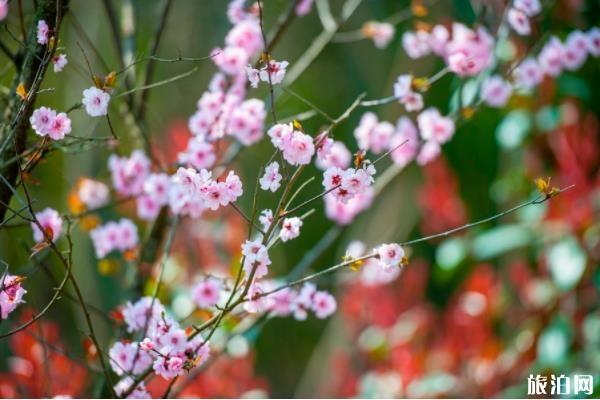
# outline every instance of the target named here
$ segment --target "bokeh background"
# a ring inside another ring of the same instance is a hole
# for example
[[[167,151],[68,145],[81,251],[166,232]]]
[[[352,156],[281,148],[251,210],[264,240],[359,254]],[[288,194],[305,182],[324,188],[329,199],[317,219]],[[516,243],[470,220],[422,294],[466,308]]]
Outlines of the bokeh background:
[[[495,214],[535,195],[534,178],[551,176],[554,186],[576,184],[575,188],[542,205],[530,207],[480,227],[409,248],[411,263],[394,283],[373,288],[364,284],[356,271],[323,278],[318,284],[334,291],[340,311],[328,320],[273,319],[258,324],[224,348],[225,352],[190,387],[188,395],[220,397],[254,394],[278,397],[306,396],[421,397],[452,396],[526,396],[528,374],[592,374],[600,394],[600,275],[598,268],[600,256],[600,62],[590,58],[581,70],[546,81],[531,95],[514,95],[506,109],[480,108],[472,118],[463,122],[439,159],[423,168],[412,164],[386,181],[372,207],[358,217],[352,227],[335,227],[324,215],[322,203],[304,223],[302,237],[274,250],[272,273],[283,277],[320,243],[330,244],[306,269],[315,271],[337,263],[351,241],[360,239],[368,246],[425,236]],[[370,98],[388,97],[398,74],[411,72],[418,76],[431,76],[444,67],[439,58],[409,59],[401,47],[401,33],[419,23],[497,24],[503,1],[442,0],[427,5],[428,15],[398,23],[395,37],[386,49],[377,49],[370,40],[339,42],[335,37],[290,88],[333,116],[338,115],[363,91]],[[22,360],[35,364],[34,344],[43,336],[46,359],[61,374],[50,384],[54,395],[65,389],[79,395],[96,391],[82,314],[66,293],[33,329],[0,342],[0,391],[16,388],[31,395],[44,395],[44,369],[24,367]],[[230,210],[185,224],[178,232],[165,277],[167,288],[160,297],[179,317],[188,313],[187,289],[198,273],[231,270],[246,231],[243,222]],[[120,69],[102,1],[73,1],[60,36],[70,61],[63,74],[48,73],[43,87],[54,89],[39,96],[37,103],[64,110],[76,104],[90,81],[81,47],[98,75]],[[149,91],[146,129],[159,155],[169,161],[187,143],[187,121],[216,68],[211,61],[192,63],[157,63],[153,80],[159,81],[192,71],[188,76]],[[120,258],[98,264],[87,233],[79,226],[73,229],[75,272],[89,303],[96,307],[93,316],[105,346],[125,333],[112,311],[134,296],[135,266]],[[94,140],[51,152],[29,178],[36,208],[50,207],[69,212],[68,194],[82,175],[108,181],[107,158],[111,151],[106,141]],[[225,0],[175,0],[158,53],[162,57],[202,57],[221,44],[229,28]],[[27,306],[0,325],[3,332],[46,303],[61,272],[53,256],[29,258],[32,240],[28,226],[0,230],[0,257],[14,274],[27,275]],[[572,29],[587,29],[600,23],[600,3],[593,0],[550,0],[531,37],[514,44],[515,54],[521,54],[551,32],[563,38]],[[124,44],[136,56],[147,54],[163,6],[161,1],[113,1],[119,15],[132,11],[134,36]],[[323,29],[315,10],[292,23],[273,53],[274,58],[294,63]],[[367,20],[383,20],[412,6],[408,0],[364,0],[338,31],[355,31]],[[446,75],[426,93],[426,103],[447,113],[456,110],[460,78]],[[240,153],[233,166],[245,182],[255,182],[258,167],[270,157],[270,144],[265,141]],[[110,133],[104,120],[89,119],[81,110],[71,113],[75,136],[105,139]],[[124,154],[141,144],[115,101],[110,112]],[[292,95],[278,91],[276,109],[281,119],[309,110]],[[356,150],[353,132],[364,110],[360,109],[335,130],[335,137]],[[288,5],[286,0],[264,0],[265,27],[268,31]],[[394,123],[404,110],[394,103],[374,109],[380,119]],[[104,222],[122,215],[135,217],[133,203],[98,213]],[[0,81],[4,94],[10,86],[13,71],[6,57],[0,55]],[[316,132],[328,122],[318,115],[301,122],[307,132]],[[226,325],[213,341],[222,346],[231,327]],[[339,15],[344,0],[330,0],[332,14]],[[250,91],[248,96],[268,100],[265,88]],[[18,19],[12,12],[5,26],[16,32]],[[239,205],[251,209],[252,196],[245,194]],[[320,184],[307,187],[306,196],[320,193]],[[320,171],[308,168],[304,177],[317,176]],[[14,47],[6,30],[0,37]],[[142,234],[150,226],[138,220]],[[24,0],[26,14],[31,4]],[[152,292],[152,281],[144,290]]]

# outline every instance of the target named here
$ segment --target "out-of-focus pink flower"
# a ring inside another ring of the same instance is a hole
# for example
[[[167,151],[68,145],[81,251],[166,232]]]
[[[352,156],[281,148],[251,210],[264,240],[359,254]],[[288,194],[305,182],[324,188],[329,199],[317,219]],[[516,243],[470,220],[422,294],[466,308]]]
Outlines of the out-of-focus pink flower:
[[[0,21],[4,20],[8,14],[9,9],[8,4],[8,0],[0,0]]]
[[[381,49],[386,47],[393,37],[395,33],[395,29],[393,25],[389,23],[373,21],[369,21],[364,24],[362,30],[363,34],[368,38],[372,39],[376,47]]]
[[[428,108],[419,114],[417,121],[421,137],[425,140],[433,140],[440,144],[445,143],[451,139],[455,131],[455,125],[453,120],[449,117],[443,117],[436,108]]]
[[[431,53],[431,49],[429,45],[429,35],[426,31],[422,30],[418,30],[414,32],[409,31],[404,33],[402,37],[402,41],[403,47],[409,57],[414,59],[423,57]]]
[[[476,30],[472,30],[460,23],[454,23],[452,27],[452,39],[447,43],[446,50],[446,61],[449,69],[458,75],[463,76],[472,76],[478,74],[484,69],[488,67],[492,59],[494,43],[493,37],[489,34],[485,28],[480,27]]]
[[[43,230],[43,233],[35,222],[30,223],[33,231],[33,238],[36,243],[40,243],[46,240],[46,236],[53,241],[55,241],[61,236],[62,230],[62,225],[63,221],[58,212],[51,208],[47,208],[42,211],[34,214],[36,218]]]
[[[300,1],[296,4],[295,11],[296,15],[300,17],[307,15],[311,11],[314,1],[315,0],[298,0]]]
[[[48,44],[49,36],[49,27],[45,20],[39,20],[37,26],[37,43],[43,45]]]
[[[515,81],[518,86],[526,88],[532,88],[538,85],[543,79],[543,72],[541,68],[536,60],[532,58],[527,58],[521,62],[521,64],[516,67],[514,71]]]
[[[122,252],[135,248],[139,242],[137,227],[131,220],[123,218],[118,222],[109,222],[90,231],[90,236],[92,240],[97,258],[102,258],[111,252],[115,250]]]
[[[109,200],[109,189],[104,183],[94,180],[88,178],[84,178],[79,181],[77,188],[77,193],[78,197],[85,205],[87,209],[95,209],[103,206],[107,204]]]
[[[530,22],[528,16],[524,12],[519,9],[515,8],[511,8],[507,13],[507,20],[512,29],[520,35],[525,36],[529,35],[531,32],[531,27]]]
[[[509,99],[512,93],[512,89],[511,85],[498,75],[494,75],[485,79],[482,85],[481,94],[482,99],[491,107],[503,107]]]
[[[326,318],[333,314],[337,308],[337,303],[335,299],[332,295],[327,292],[323,291],[318,291],[313,295],[312,302],[312,309],[315,313],[315,316],[320,319]]]
[[[119,194],[126,196],[137,195],[142,193],[145,180],[150,172],[150,161],[143,151],[139,150],[134,150],[129,157],[120,157],[114,154],[109,157],[108,166],[111,172],[112,182],[115,189]]]
[[[215,278],[210,277],[197,283],[191,290],[191,295],[194,302],[199,308],[205,308],[212,307],[218,303],[220,297],[222,286],[221,281]]]
[[[562,44],[556,36],[552,36],[544,46],[538,56],[538,63],[544,73],[550,76],[555,77],[559,75],[562,72],[563,64],[564,49]]]
[[[54,56],[52,60],[54,73],[55,72],[61,72],[68,63],[68,60],[66,54],[59,54],[55,56]]]

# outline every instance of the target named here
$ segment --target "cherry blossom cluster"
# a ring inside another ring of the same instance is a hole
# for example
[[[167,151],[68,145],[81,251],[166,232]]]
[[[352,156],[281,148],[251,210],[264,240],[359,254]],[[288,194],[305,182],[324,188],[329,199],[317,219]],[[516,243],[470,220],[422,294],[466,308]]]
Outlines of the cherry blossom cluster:
[[[58,113],[53,109],[46,107],[40,107],[33,112],[30,118],[30,123],[36,134],[43,137],[47,136],[54,140],[62,140],[65,136],[71,132],[71,121],[65,112]]]
[[[516,86],[524,88],[532,88],[541,83],[545,76],[556,77],[561,74],[564,70],[572,71],[580,68],[585,62],[588,56],[597,57],[600,55],[600,29],[595,27],[591,29],[586,33],[578,30],[572,31],[567,37],[563,44],[557,36],[551,36],[539,53],[536,58],[530,57],[526,58],[514,71],[514,78]]]
[[[288,287],[273,293],[258,300],[251,301],[246,309],[250,312],[269,312],[273,315],[279,317],[286,317],[291,315],[297,320],[301,321],[305,320],[311,310],[318,319],[325,319],[334,313],[337,307],[337,303],[334,297],[326,291],[318,291],[316,287],[313,283],[307,282],[298,290]],[[261,287],[257,290],[266,292],[275,289],[278,283],[272,281],[261,282]]]
[[[176,320],[168,316],[164,307],[157,298],[144,297],[133,303],[128,302],[121,310],[129,334],[141,334],[143,338],[141,342],[133,341],[116,341],[109,351],[111,369],[123,379],[115,386],[115,391],[120,395],[131,389],[132,384],[131,375],[140,375],[150,367],[158,375],[166,379],[174,378],[205,362],[209,356],[210,350],[209,344],[199,334],[191,338]],[[134,391],[149,397],[142,382]]]
[[[384,266],[376,256],[363,260],[359,272],[358,279],[366,286],[375,286],[384,285],[391,282],[397,278],[401,272],[401,268],[391,266]],[[357,259],[367,255],[367,247],[362,241],[353,241],[348,244],[344,258],[347,260]]]
[[[374,181],[373,177],[376,171],[373,165],[365,162],[361,168],[349,168],[344,170],[337,167],[330,167],[325,171],[322,183],[325,191],[331,194],[338,202],[346,203],[357,195],[362,194],[368,191]]]
[[[134,150],[129,157],[120,157],[113,154],[109,159],[109,168],[111,172],[113,186],[119,195],[136,197],[137,211],[140,218],[146,220],[153,220],[158,214],[161,207],[168,205],[173,213],[181,215],[187,215],[197,218],[207,209],[214,210],[233,202],[243,193],[242,183],[238,176],[231,170],[222,182],[212,178],[212,172],[204,168],[200,169],[180,167],[173,175],[151,172],[151,162],[141,150]]]
[[[454,22],[449,30],[443,25],[435,25],[430,32],[423,30],[405,32],[402,37],[403,46],[408,56],[412,58],[420,58],[433,53],[443,58],[449,70],[460,76],[473,76],[478,74],[488,67],[493,59],[494,39],[484,27],[479,27],[474,30],[463,24]]]
[[[2,320],[7,319],[9,314],[13,312],[19,304],[24,303],[23,297],[27,292],[21,285],[22,277],[5,274],[0,279],[0,317]]]
[[[32,128],[36,134],[43,137],[47,136],[54,140],[61,140],[72,131],[71,120],[64,111],[59,113],[52,109],[47,107],[40,107],[33,112],[30,118],[30,123]],[[107,108],[110,97],[108,93],[95,87],[84,90],[82,103],[85,107],[87,112],[90,116],[101,116],[107,114]],[[55,70],[60,71],[67,63],[65,55],[59,55],[54,64]]]
[[[137,226],[129,219],[124,218],[117,222],[112,221],[91,230],[90,234],[97,258],[103,258],[113,251],[126,252],[135,248],[138,244],[139,240]]]

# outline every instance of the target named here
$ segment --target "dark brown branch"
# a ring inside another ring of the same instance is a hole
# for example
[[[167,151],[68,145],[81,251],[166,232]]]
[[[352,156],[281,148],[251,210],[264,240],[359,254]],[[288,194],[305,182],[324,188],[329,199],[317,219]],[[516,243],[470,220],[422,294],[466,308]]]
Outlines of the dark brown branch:
[[[34,19],[31,24],[26,42],[26,46],[22,48],[16,56],[17,59],[23,58],[22,68],[16,75],[14,79],[8,106],[5,111],[2,120],[3,124],[0,130],[0,164],[4,164],[4,161],[23,152],[25,148],[30,117],[33,111],[33,107],[37,93],[57,45],[58,40],[54,40],[54,44],[50,50],[47,46],[37,44],[36,31],[37,21],[44,20],[51,25],[54,36],[58,37],[59,28],[62,17],[67,10],[68,0],[45,0],[39,2]],[[4,184],[0,186],[0,222],[4,219],[7,207],[2,204],[9,204],[12,194],[9,185]],[[10,164],[0,169],[0,175],[3,175],[10,185],[14,185],[18,176],[18,165]],[[20,83],[24,86],[28,94],[23,99],[15,92]]]

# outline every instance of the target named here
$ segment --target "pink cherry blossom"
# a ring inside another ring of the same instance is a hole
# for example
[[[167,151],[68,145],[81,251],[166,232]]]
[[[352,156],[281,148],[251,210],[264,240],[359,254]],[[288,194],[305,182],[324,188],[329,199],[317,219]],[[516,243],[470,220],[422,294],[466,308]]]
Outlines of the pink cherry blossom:
[[[454,23],[452,27],[452,39],[447,43],[446,50],[446,61],[450,70],[460,76],[472,76],[478,74],[484,69],[488,67],[492,59],[494,44],[494,40],[484,27],[480,27],[476,30],[472,30],[460,23]]]
[[[446,46],[450,36],[448,29],[442,25],[435,25],[430,33],[428,37],[428,44],[432,51],[437,55],[441,57],[445,57],[446,53]]]
[[[78,184],[77,196],[85,205],[87,209],[96,209],[107,204],[109,200],[109,190],[106,184],[98,181],[87,178],[83,178]]]
[[[243,189],[242,182],[238,176],[233,171],[229,171],[225,181],[226,194],[228,202],[233,202],[237,200],[243,193]]]
[[[127,326],[127,331],[131,333],[136,331],[143,330],[147,325],[151,326],[162,317],[161,316],[165,311],[163,305],[156,299],[148,296],[140,298],[136,303],[128,302],[122,310],[125,323]]]
[[[215,278],[210,277],[206,279],[197,283],[191,290],[191,295],[194,302],[199,308],[207,308],[215,306],[218,302],[220,297],[222,286],[221,281]]]
[[[269,164],[265,169],[264,175],[260,178],[259,182],[262,190],[274,192],[277,191],[280,186],[280,183],[282,179],[282,176],[279,172],[279,165],[276,161]]]
[[[222,72],[229,75],[236,75],[244,72],[245,67],[248,63],[250,57],[247,51],[243,48],[236,46],[228,46],[223,49],[216,48],[212,53],[212,59]]]
[[[8,4],[8,0],[0,0],[0,21],[4,20],[8,14],[9,9]]]
[[[257,88],[260,81],[260,72],[259,70],[254,68],[250,65],[249,64],[246,68],[246,72],[249,83],[252,88]]]
[[[139,351],[138,346],[134,343],[127,343],[118,341],[113,345],[109,351],[109,356],[111,367],[117,375],[132,374],[140,374],[152,364],[152,359],[148,353]]]
[[[263,41],[260,27],[259,20],[255,18],[248,18],[234,25],[225,38],[225,44],[229,47],[242,49],[246,53],[248,58],[258,55],[263,48]],[[238,69],[238,71],[243,70],[243,67]],[[246,62],[241,65],[247,65],[247,62]]]
[[[310,282],[306,282],[299,291],[297,295],[292,303],[291,308],[293,312],[295,320],[305,320],[307,317],[307,312],[312,308],[313,302],[313,297],[316,292],[316,286]]]
[[[536,60],[532,58],[527,58],[521,62],[521,64],[516,67],[514,71],[515,81],[518,86],[526,88],[532,88],[538,85],[542,81],[543,77],[543,72],[541,68]]]
[[[390,140],[390,147],[391,151],[390,156],[393,162],[400,167],[404,167],[414,159],[418,150],[418,135],[417,130],[413,122],[408,117],[400,117],[396,125],[396,132]]]
[[[33,238],[36,243],[40,243],[45,241],[47,236],[51,241],[56,241],[61,236],[62,230],[62,225],[63,221],[58,212],[51,208],[47,208],[40,212],[34,214],[38,223],[42,226],[43,232],[38,225],[32,221],[31,226],[33,233]]]
[[[30,118],[30,123],[32,127],[37,134],[41,136],[47,136],[51,128],[53,123],[57,112],[47,107],[40,107],[33,112]]]
[[[372,39],[376,47],[381,49],[386,47],[393,38],[395,33],[395,29],[393,25],[389,23],[384,22],[368,21],[363,27],[363,32],[367,38]]]
[[[116,155],[111,155],[108,161],[108,166],[111,173],[113,186],[118,193],[125,196],[137,195],[142,193],[144,182],[150,171],[151,163],[142,150],[134,150],[129,157],[120,157]]]
[[[292,217],[290,218],[286,218],[283,220],[279,236],[282,241],[286,242],[295,238],[300,235],[300,229],[303,224],[303,222],[300,218],[296,217]]]
[[[563,65],[564,49],[562,44],[558,38],[553,35],[544,46],[538,56],[538,62],[544,73],[550,76],[555,77],[559,75],[562,71]]]
[[[314,1],[315,0],[299,0],[297,4],[296,3],[295,11],[296,15],[300,17],[307,15],[311,11]]]
[[[267,230],[272,223],[273,221],[273,213],[271,209],[265,209],[263,210],[262,210],[259,216],[259,221],[263,229],[263,230]]]
[[[233,110],[229,119],[227,129],[230,134],[246,146],[251,145],[261,140],[263,136],[264,122],[266,116],[266,112],[263,100],[253,99],[248,99]]]
[[[82,103],[85,107],[87,114],[92,117],[96,117],[103,116],[107,115],[108,111],[108,106],[111,97],[109,93],[95,87],[91,87],[84,90],[83,93]]]
[[[22,286],[20,277],[13,275],[3,274],[0,280],[0,316],[2,320],[7,319],[9,314],[15,310],[19,304],[24,303],[23,297],[27,292]]]
[[[270,295],[269,296],[272,304],[270,305],[269,310],[272,315],[280,317],[284,317],[289,315],[293,313],[292,306],[297,294],[294,290],[288,287],[278,291]]]
[[[263,245],[259,239],[253,241],[247,240],[245,242],[242,246],[242,254],[244,257],[244,262],[243,267],[247,277],[250,276],[252,269],[256,268],[254,278],[260,278],[264,276],[268,273],[268,266],[272,263],[269,257],[267,248]]]
[[[340,225],[344,226],[350,224],[356,216],[369,207],[372,203],[374,196],[374,192],[371,186],[366,192],[355,195],[345,203],[338,200],[335,194],[331,193],[324,196],[326,216]]]
[[[324,319],[328,317],[334,313],[337,307],[337,303],[335,299],[332,295],[327,292],[323,291],[318,291],[313,295],[312,302],[312,309],[315,313],[315,316],[320,319]]]
[[[379,261],[373,258],[369,258],[363,261],[360,271],[360,276],[359,278],[361,283],[368,287],[373,287],[386,284],[396,279],[400,274],[401,268],[395,268],[385,269],[381,268]],[[346,252],[346,256],[352,258],[358,258],[364,256],[366,253],[366,248],[365,244],[359,241],[353,241],[348,246]]]
[[[123,218],[118,222],[109,222],[90,231],[90,236],[92,240],[97,258],[102,258],[114,250],[122,252],[132,249],[137,246],[139,239],[136,225],[131,220]]]
[[[564,44],[564,49],[562,62],[564,68],[571,71],[579,69],[586,61],[588,53],[588,37],[583,32],[575,30],[571,32],[568,36]]]
[[[370,135],[370,150],[375,154],[379,154],[383,152],[389,148],[390,140],[395,130],[394,126],[390,123],[386,121],[382,121],[374,127]]]
[[[263,82],[269,82],[270,77],[270,83],[273,85],[281,83],[285,77],[286,69],[289,64],[287,61],[278,62],[274,60],[270,60],[265,67],[261,69],[259,74],[260,78]]]
[[[123,396],[124,393],[129,392],[132,386],[136,382],[129,376],[124,376],[114,387],[115,393],[119,396]],[[140,382],[131,392],[127,397],[129,399],[147,399],[152,398],[150,394],[147,390],[144,382]]]
[[[455,130],[455,126],[454,122],[451,118],[442,116],[436,108],[428,108],[419,114],[417,121],[421,137],[425,140],[433,140],[441,144],[445,143],[451,139]]]
[[[358,143],[359,148],[363,150],[371,150],[373,153],[378,154],[389,148],[391,138],[395,130],[393,125],[385,121],[380,122],[375,114],[371,112],[366,112],[361,118],[359,124],[354,131],[354,135]]]
[[[152,196],[146,195],[142,195],[136,198],[136,205],[137,215],[140,219],[148,221],[153,221],[157,217],[160,212],[161,206]]]
[[[154,173],[148,175],[144,182],[143,187],[143,193],[148,196],[152,197],[156,203],[162,206],[168,204],[168,194],[170,183],[170,179],[168,175],[163,173]]]
[[[312,137],[299,131],[294,131],[287,139],[283,140],[281,147],[279,147],[283,154],[283,158],[290,164],[294,166],[301,165],[305,165],[310,163],[311,159],[315,152],[315,148]]]
[[[404,251],[400,245],[394,243],[392,244],[383,244],[376,248],[375,251],[377,254],[381,266],[385,269],[396,267],[400,265],[405,255]]]
[[[48,25],[45,20],[39,20],[37,26],[37,43],[40,44],[44,45],[48,44],[49,38],[49,32],[50,30]]]
[[[588,40],[588,50],[591,55],[595,57],[600,56],[600,28],[596,27],[591,29],[586,33]]]
[[[435,140],[427,140],[421,147],[417,156],[416,159],[417,164],[422,166],[430,162],[436,158],[441,152],[441,147],[439,143]]]
[[[403,47],[409,57],[414,59],[423,57],[431,53],[431,49],[428,42],[429,40],[429,34],[423,30],[419,30],[411,33],[410,31],[404,33],[402,37],[402,41]]]
[[[181,357],[168,355],[158,357],[154,360],[153,367],[154,372],[165,379],[169,380],[174,378],[184,372],[183,367],[183,360]],[[165,348],[160,351],[164,354]]]
[[[513,4],[514,8],[518,9],[525,13],[527,16],[531,17],[537,15],[541,10],[541,5],[539,0],[514,0]]]
[[[515,8],[510,8],[507,13],[507,20],[512,29],[520,35],[525,36],[529,35],[531,32],[531,27],[529,19],[525,12],[519,9]]]
[[[247,297],[248,301],[245,302],[243,307],[245,311],[252,314],[267,311],[273,306],[274,302],[273,298],[270,296],[260,296],[263,294],[272,289],[272,285],[268,282],[264,281],[260,281],[260,282],[255,279],[251,285],[250,285]]]
[[[485,103],[492,107],[503,107],[509,99],[512,93],[512,89],[511,85],[498,75],[494,75],[485,79],[482,84],[481,93],[481,97]]]
[[[52,61],[53,65],[53,69],[55,73],[61,72],[68,63],[68,60],[66,54],[58,54],[53,57]]]
[[[213,166],[216,160],[216,155],[212,144],[208,143],[200,136],[196,136],[189,139],[186,151],[178,154],[179,162],[183,164],[188,164],[198,169],[209,168]]]
[[[318,156],[316,162],[317,167],[323,170],[333,166],[344,169],[348,167],[351,163],[352,155],[344,143],[339,141],[333,141],[330,146],[327,153],[321,156],[318,151]]]
[[[71,121],[69,117],[68,117],[66,113],[58,113],[54,119],[48,131],[48,136],[55,140],[62,140],[65,136],[71,132]]]
[[[146,337],[145,339],[141,341],[139,345],[140,349],[141,349],[148,352],[154,349],[156,345],[155,344],[150,338]]]

